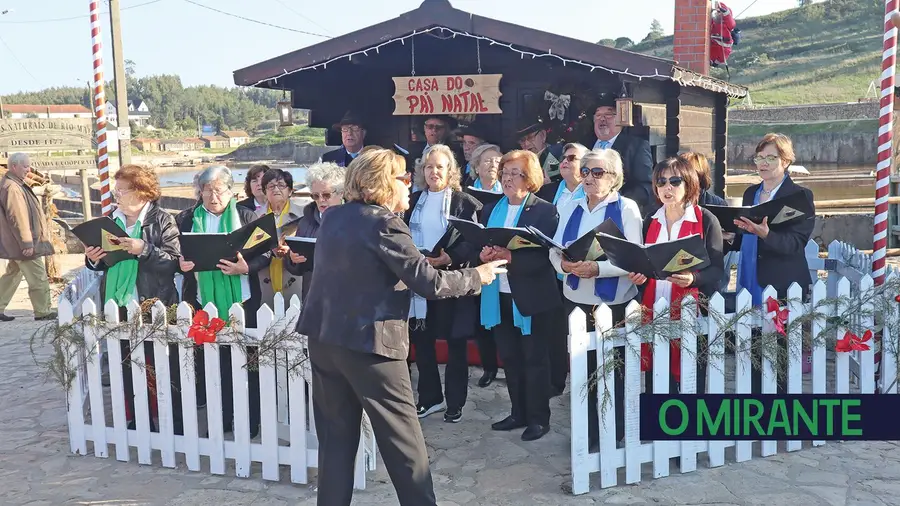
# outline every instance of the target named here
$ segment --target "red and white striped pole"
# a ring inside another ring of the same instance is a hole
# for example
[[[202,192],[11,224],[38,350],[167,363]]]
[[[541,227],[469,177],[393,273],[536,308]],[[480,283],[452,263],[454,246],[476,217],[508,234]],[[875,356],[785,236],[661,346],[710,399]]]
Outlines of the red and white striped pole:
[[[900,17],[896,15],[898,0],[885,0],[885,7],[880,107],[878,139],[877,169],[875,195],[874,246],[872,272],[876,286],[884,283],[888,232],[888,224],[890,181],[893,153],[893,115],[897,35],[895,23]]]
[[[100,25],[100,0],[90,0],[90,15],[93,57],[93,66],[94,108],[96,119],[96,138],[98,150],[98,173],[101,185],[100,190],[102,206],[102,215],[109,215],[112,210],[112,204],[109,180],[107,137],[106,102],[105,98],[102,47],[102,39]]]

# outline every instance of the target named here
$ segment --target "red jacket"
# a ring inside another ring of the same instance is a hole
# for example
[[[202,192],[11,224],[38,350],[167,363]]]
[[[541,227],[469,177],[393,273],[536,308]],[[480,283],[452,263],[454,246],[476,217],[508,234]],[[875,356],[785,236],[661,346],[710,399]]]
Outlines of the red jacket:
[[[715,10],[711,19],[710,34],[710,61],[714,64],[723,64],[727,62],[727,58],[731,54],[733,42],[731,32],[736,26],[732,10],[723,3],[719,1],[717,12]]]

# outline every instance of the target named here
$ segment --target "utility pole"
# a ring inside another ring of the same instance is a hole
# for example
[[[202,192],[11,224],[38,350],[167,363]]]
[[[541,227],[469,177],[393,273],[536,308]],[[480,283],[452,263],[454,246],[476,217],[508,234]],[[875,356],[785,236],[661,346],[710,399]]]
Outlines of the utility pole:
[[[79,173],[81,183],[82,199],[82,209],[84,222],[92,219],[91,201],[90,188],[87,168],[80,168]],[[93,106],[94,102],[94,93],[89,80],[87,83],[89,94],[90,104],[91,102],[92,123],[94,131],[94,136],[96,136],[96,112]]]
[[[125,70],[121,30],[119,0],[109,0],[110,20],[112,39],[112,48],[115,84],[116,84],[117,129],[119,146],[118,145],[119,168],[131,163],[131,152],[130,145],[131,135],[128,117],[127,78]]]

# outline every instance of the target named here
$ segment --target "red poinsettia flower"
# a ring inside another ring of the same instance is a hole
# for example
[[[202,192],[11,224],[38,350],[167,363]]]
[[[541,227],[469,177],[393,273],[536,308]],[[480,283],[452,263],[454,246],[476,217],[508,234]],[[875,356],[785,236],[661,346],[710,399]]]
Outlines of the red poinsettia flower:
[[[846,332],[843,338],[838,340],[835,348],[836,352],[864,351],[870,349],[869,345],[865,344],[872,339],[873,335],[872,330],[867,330],[861,338],[849,331]]]
[[[225,327],[225,323],[222,319],[215,317],[210,322],[209,314],[203,310],[199,310],[194,314],[192,325],[189,330],[187,337],[193,339],[196,345],[201,345],[205,343],[212,343],[216,341],[216,333]]]
[[[786,336],[786,327],[788,314],[788,310],[785,308],[781,308],[775,298],[769,297],[766,302],[766,311],[770,314],[774,314],[773,319],[776,331],[781,335]]]

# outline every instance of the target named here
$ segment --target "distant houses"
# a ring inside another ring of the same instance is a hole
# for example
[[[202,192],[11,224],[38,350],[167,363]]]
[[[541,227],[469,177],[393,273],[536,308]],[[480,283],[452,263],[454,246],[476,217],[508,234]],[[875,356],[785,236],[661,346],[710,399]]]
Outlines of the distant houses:
[[[161,142],[157,139],[141,138],[137,138],[132,140],[132,147],[142,152],[156,152],[161,151]]]
[[[16,104],[4,104],[3,109],[6,118],[11,119],[42,118],[53,119],[76,118],[83,118],[92,119],[92,111],[85,106],[78,104],[48,105]]]
[[[150,124],[151,112],[147,103],[142,100],[129,100],[127,105],[129,123],[133,121],[137,126],[146,126]],[[107,101],[107,120],[118,125],[118,111],[116,103],[111,101]]]
[[[250,136],[245,131],[239,130],[231,130],[227,131],[222,131],[221,135],[230,141],[227,147],[236,148],[240,146],[250,142]]]
[[[230,140],[223,136],[205,136],[201,138],[205,144],[205,147],[209,149],[225,149],[231,147]]]

